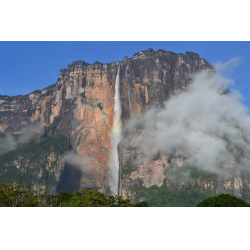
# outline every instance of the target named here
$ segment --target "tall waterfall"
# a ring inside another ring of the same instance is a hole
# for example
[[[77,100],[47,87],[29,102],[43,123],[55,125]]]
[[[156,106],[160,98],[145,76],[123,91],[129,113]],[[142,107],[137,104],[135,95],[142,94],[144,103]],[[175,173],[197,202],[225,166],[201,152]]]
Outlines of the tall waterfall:
[[[113,132],[112,130],[111,139],[112,150],[109,158],[110,176],[109,180],[109,184],[111,191],[112,194],[116,194],[120,195],[118,190],[121,190],[118,186],[119,182],[119,166],[118,151],[117,146],[119,142],[120,142],[122,138],[121,121],[121,111],[120,90],[120,66],[119,66],[116,78],[115,88],[114,107]]]

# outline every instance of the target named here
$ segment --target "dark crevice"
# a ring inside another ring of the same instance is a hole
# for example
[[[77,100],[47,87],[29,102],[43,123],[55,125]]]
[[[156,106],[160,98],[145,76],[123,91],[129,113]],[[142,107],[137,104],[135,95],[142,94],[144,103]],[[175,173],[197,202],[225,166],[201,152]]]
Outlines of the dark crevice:
[[[61,193],[59,192],[64,191],[71,193],[80,189],[80,183],[81,175],[81,171],[75,167],[67,163],[65,163],[64,170],[63,170],[61,175],[59,184],[57,186],[57,193]]]

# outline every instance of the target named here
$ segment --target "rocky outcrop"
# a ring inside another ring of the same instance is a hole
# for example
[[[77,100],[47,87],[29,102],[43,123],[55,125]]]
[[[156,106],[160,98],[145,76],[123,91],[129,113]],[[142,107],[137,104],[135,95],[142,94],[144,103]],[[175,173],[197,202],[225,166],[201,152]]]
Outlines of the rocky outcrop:
[[[199,58],[198,54],[190,52],[186,52],[185,54],[177,54],[169,51],[159,50],[156,52],[151,49],[134,54],[134,57],[130,59],[126,57],[121,63],[121,69],[120,73],[121,77],[122,105],[122,120],[128,119],[131,113],[143,113],[147,107],[154,105],[158,106],[162,106],[164,101],[165,101],[177,90],[184,89],[191,81],[189,74],[207,69],[213,69],[213,66],[209,65],[206,60]]]
[[[45,189],[53,194],[57,194],[57,186],[59,182],[61,177],[61,173],[64,168],[63,154],[69,150],[69,141],[67,137],[57,134],[59,135],[52,135],[45,138],[41,138],[39,143],[27,142],[19,147],[0,156],[0,176],[5,179],[9,182],[12,180],[20,181],[22,183],[27,183],[32,186],[36,189],[41,188]]]
[[[170,189],[175,190],[177,194],[184,187],[190,187],[198,192],[207,196],[207,197],[224,193],[228,193],[245,200],[245,201],[250,202],[250,177],[249,173],[237,171],[226,172],[221,175],[207,172],[200,170],[195,167],[188,167],[183,165],[183,157],[179,155],[168,155],[159,151],[158,153],[156,149],[148,150],[144,150],[136,145],[141,145],[140,138],[141,129],[138,129],[132,136],[121,141],[118,146],[119,154],[120,176],[120,193],[123,198],[129,199],[133,202],[140,202],[144,200],[143,196],[139,201],[136,197],[138,191],[139,191],[143,188],[149,189],[153,186],[161,187],[165,185]],[[135,145],[133,138],[137,140]]]
[[[44,126],[50,126],[50,133],[46,129],[45,134],[60,134],[69,138],[71,147],[81,156],[91,158],[90,162],[85,163],[86,172],[80,173],[79,188],[90,188],[97,187],[105,193],[109,193],[108,178],[109,173],[108,164],[111,145],[109,136],[112,132],[114,109],[115,79],[120,65],[120,86],[122,109],[121,119],[123,123],[130,118],[131,114],[142,113],[149,107],[153,105],[160,107],[175,91],[184,89],[190,82],[189,74],[213,67],[207,63],[206,59],[201,59],[198,54],[191,52],[179,54],[164,50],[155,51],[149,49],[135,54],[132,58],[125,57],[123,61],[106,64],[99,63],[89,64],[83,61],[79,61],[68,65],[67,69],[63,69],[56,83],[40,91],[36,91],[24,96],[0,96],[0,132],[4,134],[9,133],[20,133],[22,128],[26,125],[40,123]],[[144,177],[146,185],[162,182],[163,174],[162,163],[152,163],[154,174],[147,179],[146,173]],[[47,158],[48,163],[50,158]]]

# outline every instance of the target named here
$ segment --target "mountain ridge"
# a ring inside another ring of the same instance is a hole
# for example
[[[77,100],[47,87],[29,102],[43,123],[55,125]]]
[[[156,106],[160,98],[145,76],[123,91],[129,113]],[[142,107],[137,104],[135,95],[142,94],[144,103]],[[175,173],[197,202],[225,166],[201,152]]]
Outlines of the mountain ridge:
[[[213,66],[209,64],[195,52],[176,53],[165,50],[156,50],[149,49],[135,53],[131,58],[126,57],[120,62],[104,63],[96,62],[92,64],[81,61],[74,62],[62,69],[56,83],[41,90],[34,91],[29,94],[10,97],[6,96],[0,96],[0,131],[1,135],[12,134],[21,134],[21,129],[26,126],[39,123],[46,128],[52,126],[46,136],[58,134],[69,138],[69,143],[75,154],[83,159],[81,166],[72,167],[79,175],[79,188],[90,188],[97,187],[106,194],[111,192],[108,184],[109,172],[109,154],[111,150],[110,133],[112,133],[114,110],[115,79],[120,66],[120,92],[122,108],[121,119],[124,124],[134,114],[143,114],[148,107],[157,106],[161,108],[164,104],[176,90],[182,90],[190,84],[189,74],[209,69],[214,70]],[[50,174],[62,177],[65,164],[60,157],[55,159],[56,165],[47,167]],[[45,161],[43,166],[33,175],[42,176],[47,166]],[[18,170],[13,162],[8,166],[20,172],[26,165],[21,163]],[[2,173],[8,173],[8,167],[2,167]],[[56,190],[55,186],[44,186],[49,190]]]

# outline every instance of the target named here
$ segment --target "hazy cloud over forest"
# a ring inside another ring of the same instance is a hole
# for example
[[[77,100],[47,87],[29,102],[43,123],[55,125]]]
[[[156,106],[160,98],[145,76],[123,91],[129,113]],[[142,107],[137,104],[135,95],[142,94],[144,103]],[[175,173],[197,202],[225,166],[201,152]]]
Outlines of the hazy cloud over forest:
[[[26,127],[22,128],[20,132],[22,132],[16,138],[11,134],[10,133],[6,134],[6,136],[2,138],[0,138],[0,155],[1,155],[11,150],[13,150],[17,148],[20,143],[25,142],[29,140],[37,134],[41,134],[44,132],[44,128],[40,123],[33,125],[33,124],[25,126]]]

